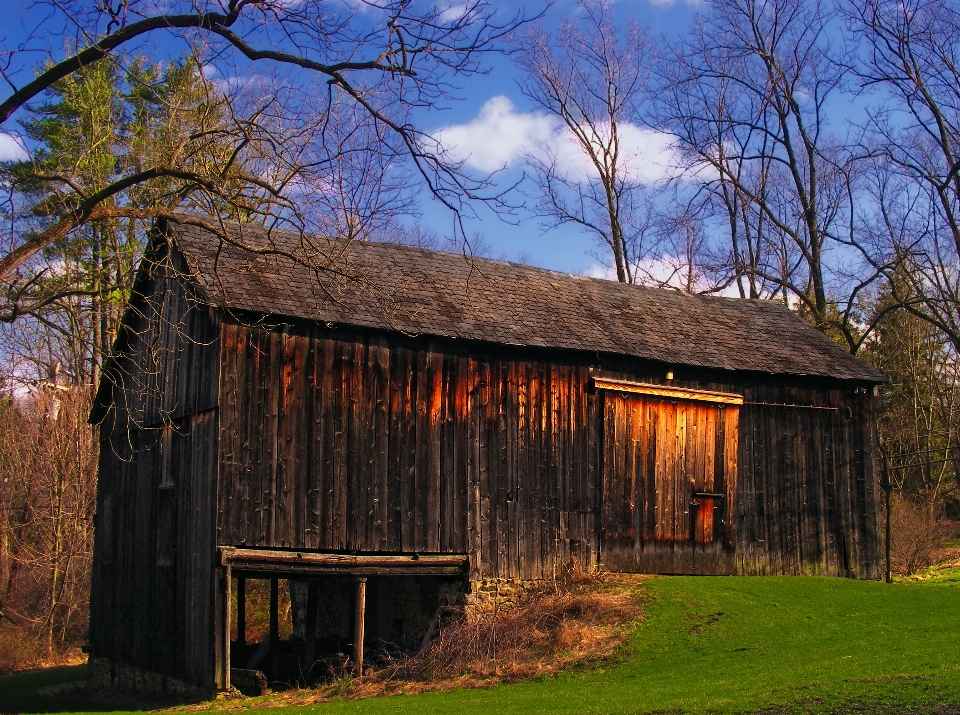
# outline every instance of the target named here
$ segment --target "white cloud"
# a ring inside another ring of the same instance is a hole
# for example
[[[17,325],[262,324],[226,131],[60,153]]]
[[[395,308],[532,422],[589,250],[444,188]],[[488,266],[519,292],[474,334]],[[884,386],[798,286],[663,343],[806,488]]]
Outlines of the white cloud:
[[[650,4],[656,7],[669,7],[678,4],[684,4],[694,6],[705,4],[705,0],[649,0]]]
[[[506,96],[497,96],[487,101],[475,118],[467,123],[444,128],[435,133],[435,137],[445,149],[472,168],[486,172],[515,166],[528,157],[551,158],[555,161],[557,170],[565,177],[573,179],[593,177],[596,171],[577,140],[556,118],[540,113],[520,113]],[[619,125],[620,147],[620,161],[629,176],[640,183],[648,184],[682,174],[672,136],[627,123]]]
[[[628,123],[618,125],[620,147],[619,160],[628,177],[641,184],[651,184],[680,174],[678,156],[674,148],[674,139],[671,135],[647,129]],[[558,170],[567,178],[594,176],[596,170],[581,146],[568,130],[558,128],[551,138],[552,146],[543,147],[548,153],[556,158]],[[605,127],[601,126],[596,139],[598,144],[606,140]]]
[[[637,265],[633,266],[633,272],[639,282],[643,284],[685,290],[688,277],[688,265],[686,259],[667,254],[656,257],[650,257],[643,260]],[[614,267],[595,262],[584,273],[585,277],[598,278],[614,281],[618,280]],[[740,296],[737,285],[733,283],[721,290],[710,295],[735,298]],[[706,291],[712,286],[701,276],[694,276],[694,287],[696,291]]]
[[[24,161],[30,158],[29,154],[21,139],[9,134],[0,132],[0,161]]]
[[[656,258],[652,257],[644,259],[637,265],[633,266],[633,271],[638,281],[645,285],[655,285],[683,289],[685,274],[687,266],[685,260],[668,254]],[[617,275],[614,267],[594,262],[585,272],[586,277],[598,278],[617,281]],[[697,289],[701,289],[707,287],[698,285]]]
[[[616,271],[614,267],[605,265],[598,263],[594,263],[582,274],[586,277],[617,281],[617,276]]]
[[[456,4],[448,7],[441,12],[438,19],[444,23],[453,22],[461,18],[464,14],[466,10],[466,4]]]
[[[442,147],[466,162],[468,166],[485,172],[494,171],[504,167],[512,167],[522,159],[523,155],[537,144],[549,140],[554,132],[554,124],[547,116],[530,113],[516,113],[513,103],[506,96],[496,96],[486,102],[475,119],[464,124],[447,127],[435,133],[435,137]]]

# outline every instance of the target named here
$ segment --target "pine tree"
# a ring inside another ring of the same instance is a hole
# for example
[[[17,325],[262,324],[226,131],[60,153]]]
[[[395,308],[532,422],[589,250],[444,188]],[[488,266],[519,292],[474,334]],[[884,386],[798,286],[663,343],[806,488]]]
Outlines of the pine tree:
[[[126,174],[174,164],[187,171],[220,166],[229,159],[230,143],[219,138],[215,130],[228,110],[227,100],[204,78],[198,58],[190,56],[163,68],[136,58],[123,69],[113,62],[99,62],[56,83],[41,105],[34,107],[22,124],[25,133],[37,147],[31,160],[7,166],[8,179],[23,203],[20,218],[38,232],[75,208],[79,197],[93,195]],[[91,220],[52,245],[24,269],[8,297],[9,319],[18,319],[6,332],[27,366],[20,369],[44,378],[61,366],[63,376],[73,384],[96,385],[100,367],[109,350],[132,285],[137,259],[141,254],[150,224],[137,218]],[[137,184],[105,201],[144,208],[189,206],[191,198],[174,178],[166,177]]]
[[[867,343],[860,356],[886,375],[891,382],[882,388],[878,424],[882,448],[889,458],[893,485],[904,497],[925,505],[933,517],[957,503],[957,468],[960,464],[960,369],[950,339],[926,321],[901,308],[890,310],[895,305],[892,296],[885,295],[876,300],[875,311],[885,315],[877,322],[874,339]]]

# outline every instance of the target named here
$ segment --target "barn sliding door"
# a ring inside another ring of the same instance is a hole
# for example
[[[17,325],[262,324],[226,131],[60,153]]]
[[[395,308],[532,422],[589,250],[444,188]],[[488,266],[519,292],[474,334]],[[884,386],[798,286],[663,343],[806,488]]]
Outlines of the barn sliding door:
[[[608,568],[651,573],[732,573],[734,569],[737,451],[740,396],[596,379],[595,384],[604,395],[601,521],[601,559]]]

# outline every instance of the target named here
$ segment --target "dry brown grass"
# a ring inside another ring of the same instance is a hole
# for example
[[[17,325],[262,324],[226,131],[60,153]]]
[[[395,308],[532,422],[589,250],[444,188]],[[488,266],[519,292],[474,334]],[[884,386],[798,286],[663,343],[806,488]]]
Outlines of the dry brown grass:
[[[43,655],[39,640],[32,634],[22,629],[13,626],[5,622],[0,622],[0,674],[6,674],[36,668],[43,663]]]
[[[425,652],[390,662],[358,679],[345,672],[337,679],[313,689],[296,689],[274,694],[257,703],[262,707],[305,705],[337,699],[352,699],[463,688],[487,687],[500,683],[513,683],[580,667],[589,667],[610,659],[629,636],[636,622],[644,619],[641,583],[649,577],[608,573],[603,575],[579,576],[542,592],[521,607],[498,611],[479,623],[468,623],[461,619],[440,629],[437,636]],[[225,709],[221,702],[216,709]]]
[[[12,625],[5,621],[0,621],[0,675],[4,675],[14,673],[63,665],[75,665],[85,662],[86,656],[81,653],[79,646],[69,644],[57,648],[52,656],[48,656],[41,637],[30,630]]]

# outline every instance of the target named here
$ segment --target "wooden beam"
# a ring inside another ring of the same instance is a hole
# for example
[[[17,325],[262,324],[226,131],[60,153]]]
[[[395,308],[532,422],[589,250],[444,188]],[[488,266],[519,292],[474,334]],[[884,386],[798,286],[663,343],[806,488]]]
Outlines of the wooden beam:
[[[357,580],[356,610],[354,644],[354,656],[357,678],[363,675],[364,640],[365,616],[366,584],[367,580],[364,576]]]
[[[306,564],[270,564],[241,562],[233,564],[234,573],[241,573],[250,578],[268,578],[275,574],[285,577],[306,577],[323,575],[334,576],[351,576],[355,577],[366,576],[461,576],[467,572],[465,567],[440,567],[436,566],[420,567],[322,567]]]
[[[240,548],[225,546],[220,548],[222,564],[230,563],[236,565],[242,562],[252,562],[276,564],[307,564],[317,566],[362,567],[423,567],[434,566],[451,567],[466,566],[468,558],[466,554],[401,555],[356,555]]]
[[[356,555],[240,548],[224,546],[219,548],[221,565],[231,565],[235,572],[248,575],[259,574],[298,574],[367,576],[384,575],[420,575],[457,576],[466,573],[469,558],[464,554],[398,555]]]
[[[645,395],[665,399],[675,399],[702,402],[742,405],[744,401],[743,396],[735,393],[724,393],[620,380],[594,377],[592,381],[593,388]]]

